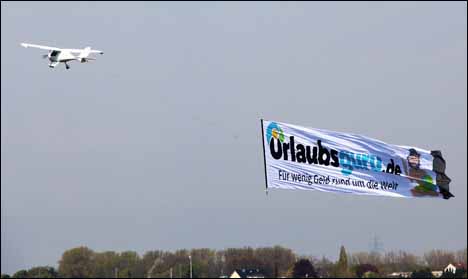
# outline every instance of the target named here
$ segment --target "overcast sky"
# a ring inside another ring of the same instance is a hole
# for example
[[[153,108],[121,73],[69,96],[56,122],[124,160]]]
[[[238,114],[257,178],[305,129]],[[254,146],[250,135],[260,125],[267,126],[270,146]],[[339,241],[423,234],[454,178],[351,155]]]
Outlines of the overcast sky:
[[[8,273],[38,265],[56,265],[64,250],[83,245],[96,250],[132,250],[142,253],[151,249],[212,248],[282,245],[300,253],[336,259],[342,244],[351,252],[368,250],[372,238],[377,234],[386,251],[401,249],[420,254],[434,248],[454,250],[465,248],[467,241],[467,2],[393,3],[287,3],[283,2],[265,3],[165,3],[119,2],[111,3],[1,2],[1,272]],[[363,134],[393,144],[415,146],[430,150],[442,150],[452,182],[450,186],[455,198],[448,200],[371,197],[304,191],[272,190],[266,197],[261,139],[260,118],[322,129]],[[21,42],[72,48],[92,47],[105,52],[90,64],[71,63],[70,71],[62,65],[50,70],[41,55],[48,52],[20,47]]]

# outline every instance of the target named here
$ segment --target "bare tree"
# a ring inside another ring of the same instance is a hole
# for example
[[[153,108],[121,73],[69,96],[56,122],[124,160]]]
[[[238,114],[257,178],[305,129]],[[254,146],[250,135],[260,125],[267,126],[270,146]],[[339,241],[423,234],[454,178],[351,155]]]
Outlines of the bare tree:
[[[454,263],[455,261],[455,254],[452,252],[441,250],[432,250],[424,254],[424,259],[427,265],[433,270],[441,270],[445,267],[450,263]]]

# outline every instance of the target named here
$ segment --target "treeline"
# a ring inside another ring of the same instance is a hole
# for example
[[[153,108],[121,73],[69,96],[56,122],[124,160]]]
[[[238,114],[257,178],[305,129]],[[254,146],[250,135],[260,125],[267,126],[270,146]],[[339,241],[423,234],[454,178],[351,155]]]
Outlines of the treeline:
[[[441,271],[450,263],[463,263],[466,268],[467,256],[467,248],[455,252],[439,250],[433,250],[426,253],[421,257],[404,251],[382,253],[370,252],[347,253],[344,247],[340,248],[338,261],[334,262],[325,257],[319,258],[295,254],[291,249],[278,246],[259,248],[230,248],[219,251],[208,249],[179,250],[172,252],[157,250],[145,252],[142,256],[133,251],[116,252],[112,251],[96,252],[86,247],[78,247],[65,251],[58,263],[58,269],[49,266],[39,267],[34,267],[28,270],[21,270],[12,275],[13,278],[57,278],[61,277],[72,278],[158,278],[166,277],[183,278],[190,278],[190,262],[193,278],[217,278],[221,276],[229,276],[236,269],[258,269],[266,277],[346,277],[385,277],[394,272],[412,272],[421,276],[422,272]],[[456,276],[466,277],[466,269]],[[2,278],[9,278],[9,275],[2,274]]]

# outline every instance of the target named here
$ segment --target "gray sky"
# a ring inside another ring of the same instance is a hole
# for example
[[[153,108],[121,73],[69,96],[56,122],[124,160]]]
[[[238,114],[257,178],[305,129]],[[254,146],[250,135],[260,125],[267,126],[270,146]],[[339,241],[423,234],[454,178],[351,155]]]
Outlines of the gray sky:
[[[299,253],[336,258],[342,244],[351,252],[368,250],[371,238],[376,234],[383,242],[385,250],[404,249],[419,254],[433,248],[456,250],[467,246],[467,6],[465,2],[397,3],[163,3],[121,2],[109,3],[1,2],[1,271],[9,273],[39,265],[56,265],[64,250],[84,244],[95,250],[134,250],[140,253],[151,249],[208,248],[222,249],[228,247],[284,245]],[[447,163],[447,174],[452,178],[451,189],[456,197],[450,200],[381,198],[303,191],[272,190],[267,198],[265,191],[260,118],[317,128],[362,134],[395,144],[442,150]],[[91,46],[106,53],[96,61],[88,64],[73,63],[67,72],[62,64],[51,70],[41,56],[44,51],[19,47],[20,41],[72,48]]]

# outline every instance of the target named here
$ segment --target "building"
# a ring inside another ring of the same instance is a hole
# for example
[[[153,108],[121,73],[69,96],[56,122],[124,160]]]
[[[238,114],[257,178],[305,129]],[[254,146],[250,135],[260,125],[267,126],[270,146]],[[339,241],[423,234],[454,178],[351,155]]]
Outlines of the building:
[[[410,278],[412,274],[412,272],[394,272],[392,273],[387,275],[388,278]]]
[[[444,270],[444,272],[450,272],[455,274],[457,269],[461,269],[466,270],[466,265],[462,264],[452,264],[450,263]]]
[[[230,278],[265,278],[265,276],[261,273],[259,269],[237,269],[233,271],[233,272],[230,276]]]
[[[393,278],[409,278],[412,276],[412,272],[393,272],[395,273],[388,274],[388,276],[386,277]],[[443,272],[441,271],[431,271],[432,275],[434,278],[438,278],[442,276]]]

